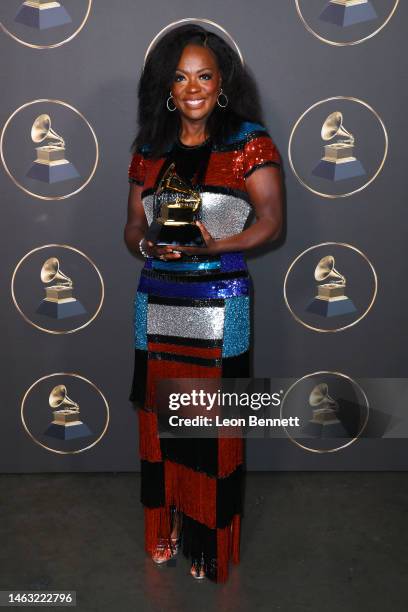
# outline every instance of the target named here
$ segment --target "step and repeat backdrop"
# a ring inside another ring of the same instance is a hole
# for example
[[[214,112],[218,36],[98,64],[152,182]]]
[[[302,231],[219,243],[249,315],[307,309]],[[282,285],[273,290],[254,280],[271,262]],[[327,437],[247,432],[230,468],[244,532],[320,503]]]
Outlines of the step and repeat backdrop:
[[[147,6],[138,0],[3,0],[0,9],[3,60],[1,124],[2,204],[2,269],[1,282],[2,360],[0,468],[3,472],[126,471],[139,470],[137,416],[128,398],[133,370],[133,301],[142,261],[130,255],[123,241],[127,202],[130,146],[136,132],[137,84],[149,44],[169,28],[189,20],[232,39],[259,84],[267,127],[283,158],[286,190],[284,235],[279,241],[246,256],[255,287],[253,315],[253,376],[287,380],[281,411],[289,414],[299,405],[307,426],[299,439],[283,430],[280,436],[247,440],[247,468],[254,470],[408,469],[407,441],[399,425],[406,419],[407,333],[406,249],[408,220],[406,154],[407,56],[406,28],[408,7],[398,0],[256,0],[250,5],[242,0],[172,0],[155,0]]]

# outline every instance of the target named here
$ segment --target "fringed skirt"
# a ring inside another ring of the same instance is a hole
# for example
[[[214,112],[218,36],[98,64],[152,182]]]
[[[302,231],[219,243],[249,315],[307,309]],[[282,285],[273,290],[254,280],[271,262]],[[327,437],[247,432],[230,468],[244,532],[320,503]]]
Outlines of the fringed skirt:
[[[193,256],[184,261],[166,261],[147,259],[141,275],[135,298],[135,366],[130,399],[136,403],[139,420],[139,448],[141,463],[141,498],[145,514],[145,550],[152,555],[158,543],[169,542],[176,510],[182,518],[182,551],[197,568],[202,564],[208,578],[217,582],[225,582],[228,576],[229,562],[238,563],[243,491],[243,439],[218,437],[197,439],[158,437],[158,417],[155,410],[157,380],[161,378],[229,378],[249,376],[250,299],[250,279],[245,261],[241,253],[228,253],[218,256]]]

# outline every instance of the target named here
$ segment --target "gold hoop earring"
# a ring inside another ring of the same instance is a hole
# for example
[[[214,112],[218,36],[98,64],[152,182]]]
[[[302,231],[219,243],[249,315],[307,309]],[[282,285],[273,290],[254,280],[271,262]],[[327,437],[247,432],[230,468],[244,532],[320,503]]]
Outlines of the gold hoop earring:
[[[227,95],[223,92],[222,87],[217,97],[217,102],[218,106],[222,108],[226,108],[228,104],[228,99]],[[221,104],[219,98],[221,97],[219,96],[224,96],[225,104]]]
[[[166,102],[167,109],[171,112],[175,111],[177,107],[176,106],[173,100],[174,108],[170,108],[169,103],[173,98],[173,97],[170,91],[170,96],[168,98]]]

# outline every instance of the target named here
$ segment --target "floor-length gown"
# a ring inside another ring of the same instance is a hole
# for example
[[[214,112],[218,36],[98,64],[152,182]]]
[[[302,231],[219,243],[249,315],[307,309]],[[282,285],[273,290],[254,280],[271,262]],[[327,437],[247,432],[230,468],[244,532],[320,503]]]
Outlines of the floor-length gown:
[[[244,447],[242,438],[219,438],[183,439],[159,438],[155,404],[156,382],[159,378],[233,378],[249,376],[250,316],[250,300],[251,282],[242,252],[229,252],[220,255],[184,257],[180,260],[165,261],[148,257],[142,270],[135,298],[134,322],[135,338],[135,368],[130,399],[136,403],[139,420],[139,451],[141,462],[141,498],[145,513],[145,550],[152,555],[157,544],[169,539],[175,510],[182,515],[182,551],[198,567],[203,563],[207,577],[220,583],[227,580],[230,561],[238,564],[241,524]],[[237,132],[222,144],[215,145],[209,140],[198,146],[187,147],[178,140],[162,158],[149,157],[149,147],[144,147],[133,155],[129,168],[129,180],[143,186],[142,200],[149,225],[157,216],[154,194],[166,168],[173,162],[180,177],[193,181],[201,195],[200,219],[215,240],[242,232],[251,210],[251,206],[245,184],[247,177],[265,165],[280,165],[279,154],[265,127],[244,121]]]

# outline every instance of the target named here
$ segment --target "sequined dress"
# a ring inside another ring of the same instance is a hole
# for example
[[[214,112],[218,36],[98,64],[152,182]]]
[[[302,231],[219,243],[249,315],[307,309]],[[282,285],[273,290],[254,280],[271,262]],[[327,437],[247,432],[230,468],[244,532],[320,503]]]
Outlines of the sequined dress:
[[[156,381],[160,378],[229,378],[250,376],[249,348],[250,342],[250,303],[251,281],[242,252],[228,252],[220,255],[185,257],[181,260],[165,261],[153,258],[147,259],[141,273],[134,304],[135,366],[130,398],[137,406],[139,429],[139,451],[141,462],[141,498],[145,514],[145,550],[152,555],[157,544],[169,539],[175,510],[182,512],[182,551],[197,567],[203,562],[207,577],[217,582],[225,582],[228,576],[229,562],[238,563],[241,524],[244,447],[242,438],[171,439],[158,437],[158,426],[155,405]],[[213,237],[217,239],[241,233],[252,209],[245,185],[246,178],[265,165],[280,165],[279,154],[265,127],[244,121],[239,129],[226,143],[214,145],[209,140],[198,147],[183,147],[179,141],[160,159],[149,157],[148,147],[138,150],[132,157],[129,169],[129,181],[143,186],[142,200],[148,224],[158,215],[154,205],[154,194],[161,177],[171,161],[175,161],[178,174],[194,183],[199,188],[202,202],[199,217]]]

